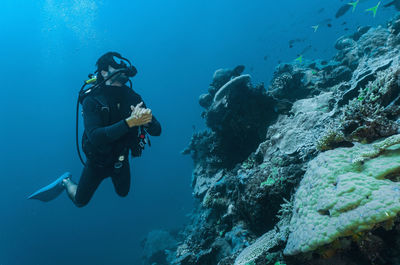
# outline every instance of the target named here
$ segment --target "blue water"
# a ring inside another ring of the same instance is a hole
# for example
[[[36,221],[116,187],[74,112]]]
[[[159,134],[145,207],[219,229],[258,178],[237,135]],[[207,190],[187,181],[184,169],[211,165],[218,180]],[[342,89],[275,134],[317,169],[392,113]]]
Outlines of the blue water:
[[[179,153],[189,143],[192,131],[205,128],[200,116],[201,108],[197,102],[199,95],[206,92],[214,71],[219,68],[230,68],[242,63],[255,82],[264,82],[267,87],[277,63],[293,61],[309,44],[313,47],[303,54],[305,59],[330,59],[335,53],[334,42],[340,36],[354,31],[360,25],[377,25],[385,23],[396,11],[391,8],[380,8],[375,19],[363,10],[376,4],[375,0],[360,2],[358,11],[334,20],[335,11],[346,2],[334,1],[203,0],[199,1],[176,0],[162,1],[148,0],[144,1],[76,0],[71,1],[41,0],[37,1],[3,0],[0,10],[1,35],[0,50],[1,101],[0,108],[1,169],[0,218],[0,265],[65,265],[75,264],[116,265],[141,264],[140,240],[152,229],[178,229],[183,227],[192,208],[191,183],[192,161]],[[88,206],[77,209],[64,194],[50,203],[26,200],[27,195],[69,170],[77,182],[82,169],[75,148],[75,107],[77,94],[88,73],[93,72],[96,59],[107,51],[117,51],[132,61],[140,73],[133,79],[134,90],[140,94],[163,126],[162,137],[152,137],[152,147],[145,150],[143,157],[132,161],[132,185],[129,197],[121,198],[116,195],[109,178],[102,183]],[[293,39],[302,39],[290,49],[288,42]],[[332,27],[320,22],[332,17]],[[321,27],[314,33],[311,26],[319,23]]]

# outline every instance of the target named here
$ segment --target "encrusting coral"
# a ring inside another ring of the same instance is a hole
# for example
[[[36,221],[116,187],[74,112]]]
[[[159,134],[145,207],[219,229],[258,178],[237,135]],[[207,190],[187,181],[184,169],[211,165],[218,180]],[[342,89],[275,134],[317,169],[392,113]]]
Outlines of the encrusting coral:
[[[339,148],[321,153],[314,159],[309,162],[308,168],[295,195],[293,214],[290,225],[290,233],[284,253],[290,255],[311,251],[331,242],[338,238],[348,236],[371,229],[379,223],[395,218],[400,211],[400,184],[393,181],[400,175],[400,135],[396,135],[373,144],[357,144],[350,148]]]

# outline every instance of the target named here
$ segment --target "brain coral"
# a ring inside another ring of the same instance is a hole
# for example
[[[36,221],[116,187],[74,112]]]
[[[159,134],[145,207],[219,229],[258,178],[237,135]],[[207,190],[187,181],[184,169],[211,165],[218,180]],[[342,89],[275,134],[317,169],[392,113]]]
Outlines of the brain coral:
[[[290,224],[290,233],[284,254],[291,255],[314,250],[321,246],[332,242],[337,238],[372,229],[378,223],[394,218],[400,211],[400,183],[396,182],[400,180],[400,135],[395,135],[373,144],[357,144],[350,148],[339,148],[321,153],[309,163],[304,177],[301,182],[294,199],[293,215]]]

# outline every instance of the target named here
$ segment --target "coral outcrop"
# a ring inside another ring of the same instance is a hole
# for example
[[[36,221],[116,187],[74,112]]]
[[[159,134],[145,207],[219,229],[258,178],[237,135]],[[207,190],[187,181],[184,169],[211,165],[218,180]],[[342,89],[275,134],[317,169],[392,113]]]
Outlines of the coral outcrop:
[[[202,163],[210,168],[231,168],[238,163],[244,161],[257,147],[265,138],[267,127],[277,116],[272,106],[274,101],[271,97],[267,95],[263,84],[252,85],[250,75],[239,75],[244,67],[238,66],[234,70],[220,69],[214,75],[214,80],[210,86],[209,93],[200,97],[199,102],[205,109],[202,115],[205,119],[207,125],[211,132],[201,132],[194,135],[189,146],[183,153],[191,153],[194,161]],[[207,142],[207,149],[202,148],[202,143]],[[209,98],[205,104],[205,98]]]
[[[152,264],[165,265],[170,264],[174,257],[171,255],[175,252],[172,251],[176,248],[178,242],[176,241],[175,237],[171,235],[168,231],[160,230],[154,230],[150,232],[142,242],[143,250],[144,265],[154,265]]]
[[[281,64],[277,68],[267,92],[262,84],[253,84],[249,75],[243,74],[244,67],[218,70],[207,93],[200,97],[199,102],[204,108],[203,116],[209,130],[195,133],[185,153],[192,155],[194,166],[192,186],[198,203],[191,216],[191,221],[180,233],[181,240],[175,250],[171,264],[190,265],[216,265],[331,264],[349,265],[358,264],[400,264],[400,224],[398,214],[400,210],[400,146],[399,142],[400,108],[400,16],[391,20],[386,27],[361,27],[351,35],[341,37],[336,43],[337,54],[329,61],[320,60]]]
[[[290,234],[283,254],[292,255],[302,252],[307,252],[332,242],[340,237],[350,236],[371,229],[380,223],[394,219],[400,211],[400,183],[396,183],[400,180],[400,145],[396,145],[399,141],[400,135],[396,135],[374,145],[360,144],[347,148],[337,148],[320,154],[308,164],[306,172],[295,195],[294,200],[293,216],[290,225]],[[384,144],[389,141],[393,144]]]

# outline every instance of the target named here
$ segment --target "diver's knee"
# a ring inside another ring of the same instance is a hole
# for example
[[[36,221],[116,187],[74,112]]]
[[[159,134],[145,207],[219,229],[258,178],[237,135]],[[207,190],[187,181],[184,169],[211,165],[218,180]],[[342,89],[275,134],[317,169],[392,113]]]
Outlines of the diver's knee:
[[[77,200],[75,197],[75,200],[73,200],[74,203],[77,208],[81,208],[85,206],[89,203],[89,200]]]
[[[89,203],[75,203],[75,206],[78,208],[82,208],[88,204]]]
[[[118,196],[122,197],[126,197],[128,195],[129,191],[130,190],[126,190],[122,191],[117,191]]]

